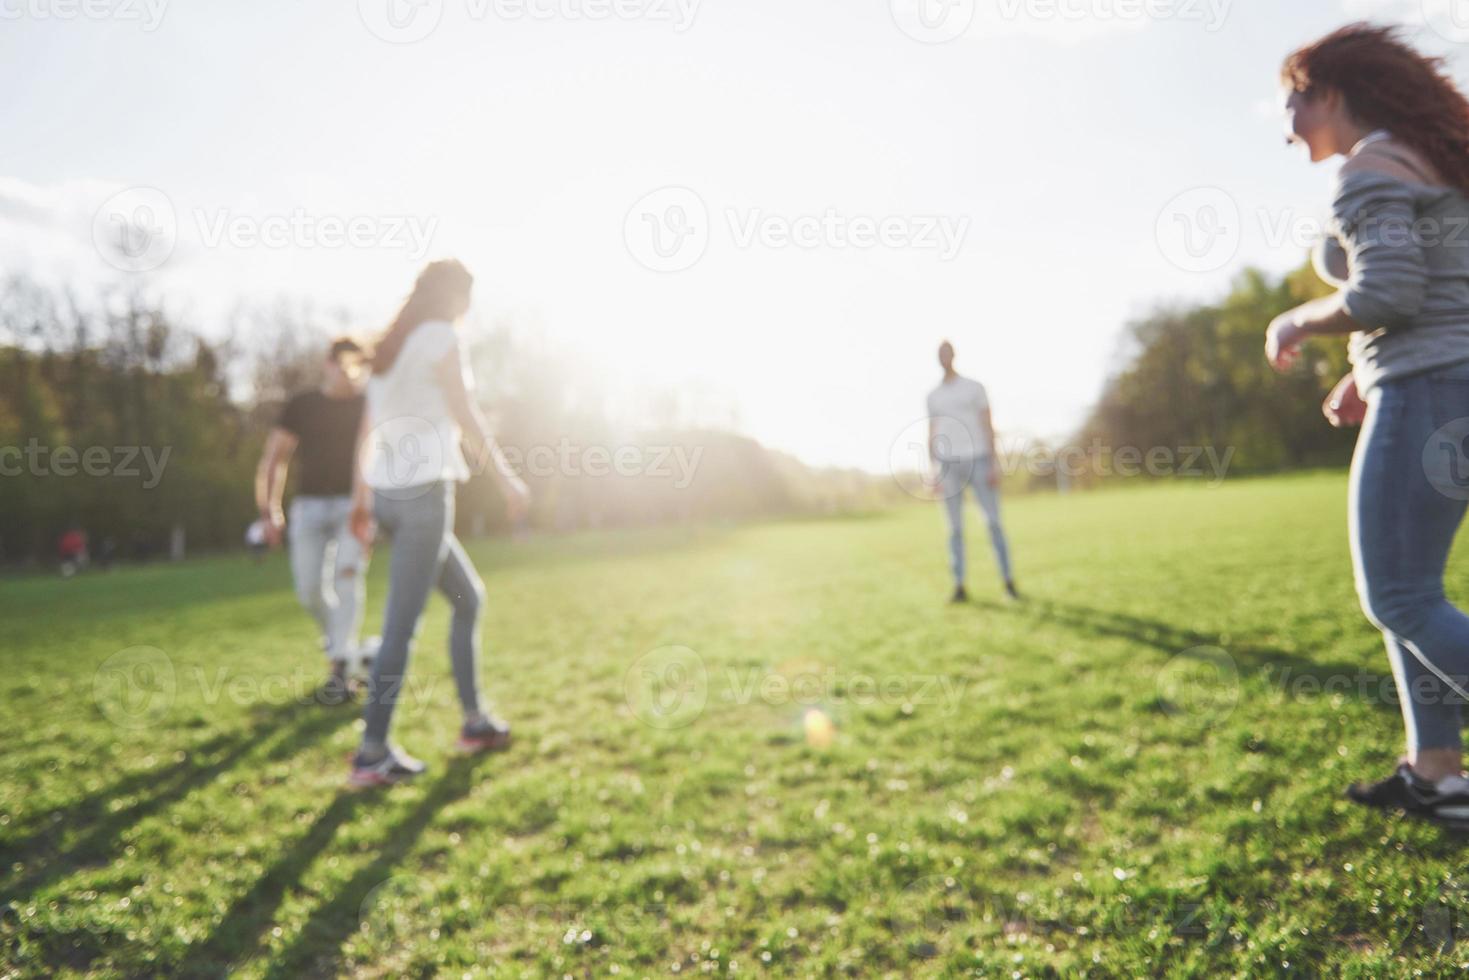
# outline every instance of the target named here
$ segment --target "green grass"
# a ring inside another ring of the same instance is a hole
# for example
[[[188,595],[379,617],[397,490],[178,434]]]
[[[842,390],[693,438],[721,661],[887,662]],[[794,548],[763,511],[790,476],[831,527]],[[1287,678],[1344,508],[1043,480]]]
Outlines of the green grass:
[[[1390,769],[1402,736],[1379,641],[1356,609],[1345,539],[1344,476],[1319,474],[1206,487],[1174,485],[1010,501],[1006,514],[1027,603],[1000,604],[979,522],[971,517],[972,605],[949,608],[939,508],[916,506],[872,517],[697,530],[619,532],[472,546],[489,592],[482,681],[519,739],[510,753],[467,763],[447,755],[459,715],[443,649],[447,606],[434,599],[414,659],[416,686],[395,720],[395,737],[433,766],[419,783],[372,796],[340,792],[357,713],[303,703],[321,668],[282,561],[228,559],[3,585],[3,739],[0,748],[0,885],[4,966],[17,975],[611,975],[909,975],[1402,974],[1447,972],[1469,956],[1452,938],[1469,925],[1469,876],[1460,839],[1347,806],[1340,788]],[[123,650],[133,670],[151,665],[154,700],[124,701],[105,660]],[[801,716],[816,697],[838,726],[829,747],[808,745]],[[382,555],[372,574],[370,623],[382,606]],[[1469,567],[1457,563],[1449,592],[1465,596]]]

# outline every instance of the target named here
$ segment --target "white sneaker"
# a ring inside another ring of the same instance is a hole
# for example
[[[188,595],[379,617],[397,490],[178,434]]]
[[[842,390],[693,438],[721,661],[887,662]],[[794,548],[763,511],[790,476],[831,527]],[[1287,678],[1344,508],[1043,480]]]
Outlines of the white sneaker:
[[[375,660],[381,647],[381,638],[377,636],[372,636],[360,643],[350,661],[350,669],[353,680],[364,685],[370,678]]]

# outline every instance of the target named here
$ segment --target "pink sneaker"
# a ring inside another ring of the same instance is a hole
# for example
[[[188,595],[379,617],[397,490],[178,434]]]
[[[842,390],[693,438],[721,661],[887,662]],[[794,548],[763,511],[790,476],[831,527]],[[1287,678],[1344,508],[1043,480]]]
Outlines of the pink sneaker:
[[[503,751],[511,745],[511,731],[508,725],[494,720],[487,720],[472,724],[466,723],[462,728],[454,748],[456,752],[467,755]]]
[[[413,758],[394,746],[389,746],[387,753],[379,760],[368,762],[364,760],[360,752],[353,758],[351,771],[348,778],[348,786],[354,789],[363,789],[393,785],[417,777],[426,771],[427,767],[423,762]]]

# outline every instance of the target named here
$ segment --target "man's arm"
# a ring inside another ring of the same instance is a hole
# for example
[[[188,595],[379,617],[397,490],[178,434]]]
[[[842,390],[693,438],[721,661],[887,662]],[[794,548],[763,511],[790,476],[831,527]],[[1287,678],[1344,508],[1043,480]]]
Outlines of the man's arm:
[[[366,481],[363,463],[363,449],[371,428],[371,414],[364,408],[358,428],[353,437],[351,511],[349,515],[349,528],[365,549],[370,549],[375,535],[372,492]]]
[[[285,522],[282,503],[289,463],[300,441],[294,434],[279,426],[274,426],[269,434],[255,475],[255,498],[260,517],[265,523],[268,543],[273,547],[279,545]]]

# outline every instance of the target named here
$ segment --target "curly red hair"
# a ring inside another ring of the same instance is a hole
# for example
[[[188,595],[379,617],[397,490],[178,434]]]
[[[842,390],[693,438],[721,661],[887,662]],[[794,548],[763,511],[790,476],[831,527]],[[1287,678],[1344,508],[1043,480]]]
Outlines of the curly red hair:
[[[1447,183],[1469,196],[1469,102],[1444,70],[1444,59],[1423,54],[1404,41],[1395,28],[1359,22],[1344,27],[1288,55],[1282,67],[1282,81],[1307,96],[1327,89],[1341,92],[1352,115],[1366,126],[1385,129],[1426,158]]]

